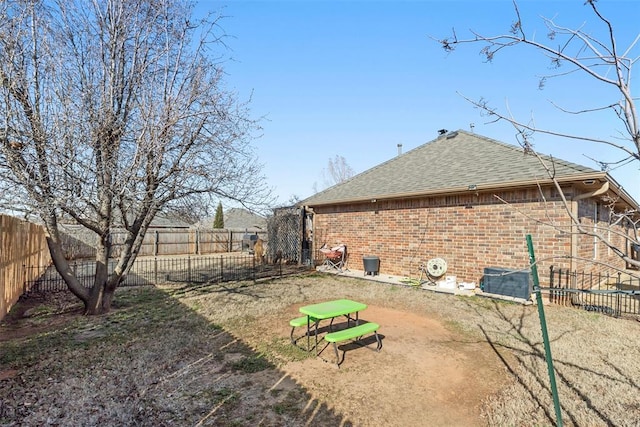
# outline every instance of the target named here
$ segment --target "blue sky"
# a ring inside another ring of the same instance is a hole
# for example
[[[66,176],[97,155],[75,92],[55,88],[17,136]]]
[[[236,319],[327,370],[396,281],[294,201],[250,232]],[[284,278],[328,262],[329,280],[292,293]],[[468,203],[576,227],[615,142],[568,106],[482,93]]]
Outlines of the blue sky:
[[[431,37],[440,38],[450,35],[453,27],[460,38],[469,37],[469,28],[486,35],[506,33],[514,19],[513,2],[506,0],[482,1],[247,1],[199,1],[196,12],[221,11],[225,16],[221,24],[228,36],[226,40],[232,60],[226,64],[228,86],[238,92],[242,99],[252,98],[251,106],[253,117],[264,117],[262,135],[255,144],[267,180],[281,203],[286,203],[293,195],[304,199],[323,187],[323,172],[330,158],[341,155],[358,174],[397,155],[397,144],[402,144],[405,152],[434,139],[438,129],[473,129],[476,133],[508,143],[516,143],[513,128],[506,124],[490,124],[460,93],[472,99],[484,98],[503,112],[508,105],[515,117],[526,121],[533,116],[538,127],[599,137],[615,137],[623,124],[611,114],[568,116],[552,106],[550,100],[568,109],[593,108],[617,101],[617,93],[581,76],[575,75],[549,81],[543,91],[538,89],[539,76],[550,72],[547,58],[529,49],[518,48],[499,54],[492,63],[485,63],[479,53],[480,45],[463,46],[448,55]],[[584,24],[587,31],[596,36],[603,34],[603,27],[582,0],[530,1],[518,2],[526,33],[543,41],[547,33],[540,16],[554,19],[557,24],[572,27]],[[602,145],[562,141],[539,134],[534,141],[536,151],[599,169],[589,157],[609,161],[620,159],[619,152]],[[599,1],[602,13],[614,24],[618,45],[624,49],[634,40],[640,30],[634,22],[640,14],[640,1]],[[640,200],[640,162],[609,172],[636,200]]]

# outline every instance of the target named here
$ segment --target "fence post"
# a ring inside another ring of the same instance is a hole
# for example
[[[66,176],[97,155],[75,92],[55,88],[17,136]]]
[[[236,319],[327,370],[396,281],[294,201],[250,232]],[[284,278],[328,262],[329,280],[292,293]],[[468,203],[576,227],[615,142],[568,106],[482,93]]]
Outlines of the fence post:
[[[533,283],[533,290],[536,295],[536,299],[541,327],[549,377],[556,417],[556,426],[561,427],[563,425],[561,408],[557,389],[549,339],[548,334],[546,321],[539,282],[537,267],[531,235],[529,233],[526,237],[530,261],[530,268],[532,273]]]
[[[187,260],[187,281],[190,285],[192,282],[191,263],[191,259],[188,255]]]
[[[220,281],[223,282],[224,280],[224,262],[223,260],[224,258],[221,254],[220,259]]]
[[[26,294],[28,289],[27,288],[27,268],[26,264],[24,264],[22,265],[23,269],[22,281],[23,285],[23,294]],[[2,289],[3,290],[3,294],[6,294],[6,290]],[[8,286],[7,282],[6,284],[5,282],[4,286]],[[3,313],[0,313],[0,317],[2,314]]]
[[[554,287],[554,280],[555,276],[554,271],[554,267],[552,264],[549,268],[549,284],[550,290],[549,295],[549,299],[552,303],[554,300],[554,295],[555,293],[553,289]]]

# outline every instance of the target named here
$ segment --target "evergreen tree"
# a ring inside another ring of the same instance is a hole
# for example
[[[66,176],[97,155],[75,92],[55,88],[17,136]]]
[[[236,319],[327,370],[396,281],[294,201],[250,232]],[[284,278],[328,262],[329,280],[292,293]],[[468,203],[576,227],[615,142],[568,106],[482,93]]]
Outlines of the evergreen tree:
[[[218,206],[217,206],[213,224],[213,228],[216,229],[220,229],[224,228],[224,224],[223,209],[221,202],[219,202]]]

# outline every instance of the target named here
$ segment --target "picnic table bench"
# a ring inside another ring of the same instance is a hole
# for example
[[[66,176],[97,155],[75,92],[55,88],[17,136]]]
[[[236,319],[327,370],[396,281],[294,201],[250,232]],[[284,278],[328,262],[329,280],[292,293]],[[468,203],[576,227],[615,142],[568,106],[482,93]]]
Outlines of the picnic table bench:
[[[326,341],[333,344],[334,349],[336,356],[336,364],[339,366],[341,362],[339,356],[337,343],[353,339],[360,340],[361,337],[367,334],[374,333],[377,343],[376,351],[380,351],[382,344],[377,332],[379,325],[373,322],[369,322],[349,328],[329,333],[324,338]],[[343,354],[343,360],[344,358],[344,352]]]

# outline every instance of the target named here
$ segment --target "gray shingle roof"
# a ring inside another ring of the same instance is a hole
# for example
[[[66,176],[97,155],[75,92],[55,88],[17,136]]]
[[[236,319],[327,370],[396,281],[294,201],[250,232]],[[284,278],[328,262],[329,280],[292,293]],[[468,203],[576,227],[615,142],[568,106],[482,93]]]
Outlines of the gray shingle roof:
[[[442,136],[359,174],[344,182],[329,188],[302,201],[300,205],[314,205],[372,199],[379,199],[451,192],[465,190],[470,185],[477,185],[478,189],[515,185],[519,183],[528,183],[532,185],[537,181],[545,182],[550,179],[535,155],[525,154],[521,147],[507,144],[462,130],[458,130]],[[603,175],[603,173],[591,168],[547,156],[541,155],[543,159],[553,164],[557,177],[582,179],[590,174]]]
[[[224,229],[245,231],[246,230],[250,231],[265,230],[267,229],[267,219],[261,216],[241,208],[231,208],[224,212]],[[194,226],[197,228],[209,229],[213,227],[215,217],[210,217],[199,222]]]
[[[262,229],[266,231],[267,227],[267,221],[264,217],[240,208],[232,208],[224,213],[224,222],[225,228],[242,229],[246,228],[249,229]]]

